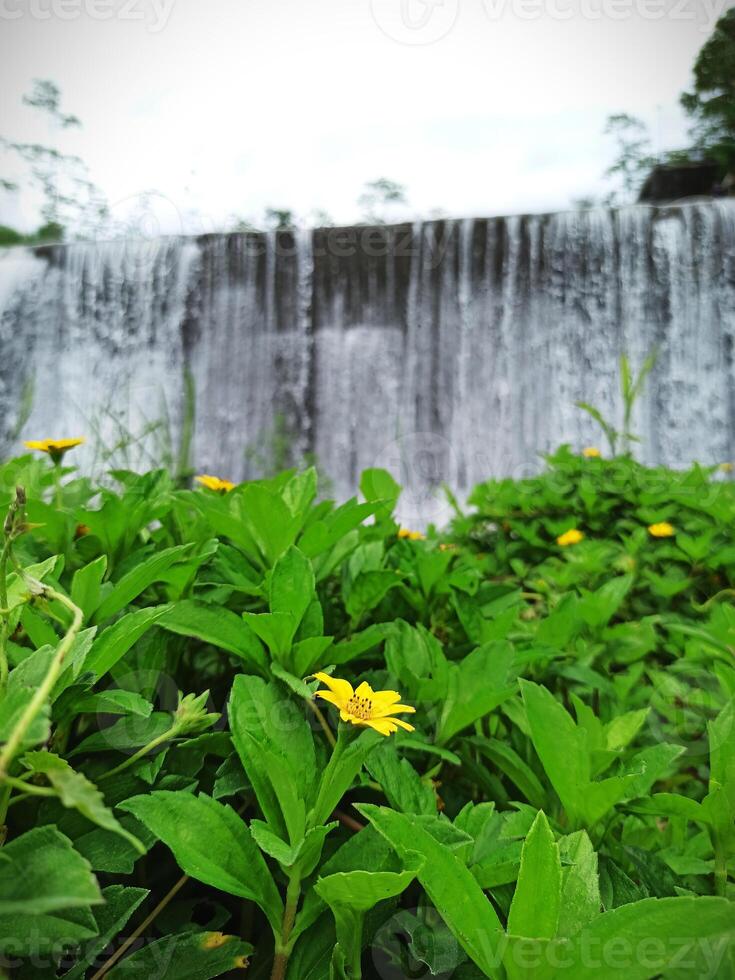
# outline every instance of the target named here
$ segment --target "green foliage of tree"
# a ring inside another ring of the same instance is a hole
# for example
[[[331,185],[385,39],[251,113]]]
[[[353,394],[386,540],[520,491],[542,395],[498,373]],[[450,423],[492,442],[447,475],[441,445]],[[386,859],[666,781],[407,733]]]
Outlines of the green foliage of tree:
[[[406,187],[401,184],[386,177],[381,177],[376,180],[366,183],[363,190],[358,199],[358,204],[362,210],[364,221],[369,224],[384,224],[387,219],[388,209],[394,205],[407,205]]]
[[[701,50],[694,66],[694,89],[682,95],[681,104],[694,121],[692,132],[695,148],[721,165],[724,174],[735,166],[735,9],[729,9],[718,22],[712,35]]]
[[[108,218],[108,207],[102,191],[90,180],[87,166],[78,156],[65,153],[55,147],[33,142],[18,141],[0,135],[0,150],[6,151],[8,158],[21,161],[23,173],[19,180],[0,177],[0,187],[9,192],[28,189],[41,193],[43,201],[41,208],[42,226],[33,236],[20,236],[28,243],[61,240],[64,228],[74,228],[77,233],[89,235]],[[53,81],[35,79],[31,92],[23,97],[24,104],[45,114],[61,130],[82,126],[77,116],[61,111],[61,91]],[[3,244],[17,244],[17,242],[4,240]]]
[[[604,131],[605,135],[612,136],[616,141],[617,149],[615,161],[606,171],[605,176],[619,181],[624,196],[630,200],[634,197],[646,174],[656,162],[650,148],[650,139],[646,125],[642,120],[625,113],[610,115]],[[610,196],[610,203],[618,202],[620,192],[613,192]]]

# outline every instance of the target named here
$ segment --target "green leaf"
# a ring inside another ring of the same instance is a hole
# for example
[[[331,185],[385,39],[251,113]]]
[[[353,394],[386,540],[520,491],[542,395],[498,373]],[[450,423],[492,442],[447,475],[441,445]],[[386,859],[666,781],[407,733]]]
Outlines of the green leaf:
[[[245,970],[248,965],[248,957],[253,953],[253,947],[235,936],[214,932],[193,931],[167,936],[150,943],[124,959],[107,974],[110,980],[168,980],[208,980],[233,970]]]
[[[466,738],[464,744],[473,746],[495,767],[507,776],[524,795],[530,804],[541,810],[546,803],[546,792],[539,779],[531,768],[506,741],[476,737]]]
[[[337,941],[348,962],[354,964],[354,969],[338,974],[346,978],[358,974],[363,937],[363,922],[365,913],[380,902],[400,895],[415,878],[415,871],[407,871],[399,873],[386,872],[352,871],[319,878],[313,887],[321,899],[330,906],[335,920]]]
[[[381,901],[400,895],[416,877],[415,871],[406,871],[398,873],[386,872],[355,871],[338,873],[318,878],[314,887],[322,899],[331,907],[342,906],[361,911],[368,911]]]
[[[624,905],[600,916],[578,934],[560,956],[564,965],[555,972],[554,980],[647,980],[660,975],[667,967],[686,963],[691,951],[707,943],[712,951],[724,951],[726,944],[735,940],[735,921],[732,904],[725,899],[700,896],[696,898],[682,897],[644,900]]]
[[[507,642],[492,642],[479,647],[458,663],[450,665],[447,697],[442,712],[437,739],[440,744],[444,744],[460,731],[491,712],[516,692],[513,647]]]
[[[254,819],[250,825],[251,834],[260,848],[267,854],[279,862],[284,869],[292,869],[298,862],[301,877],[305,877],[310,874],[319,859],[326,836],[339,824],[335,821],[323,826],[310,829],[305,836],[297,845],[293,846],[286,843],[272,832],[265,823]]]
[[[436,814],[437,806],[435,794],[430,785],[423,781],[408,760],[399,757],[396,743],[385,739],[368,754],[365,764],[368,770],[381,787],[388,801],[392,807],[406,813]]]
[[[601,900],[598,871],[598,860],[589,838],[585,831],[580,831],[560,839],[559,847],[563,868],[561,905],[557,935],[564,937],[572,937],[582,928],[595,919],[601,913]]]
[[[6,742],[35,695],[35,690],[24,686],[16,685],[9,685],[4,698],[0,703],[0,742]],[[50,703],[46,701],[25,732],[22,745],[31,746],[47,741],[50,736]],[[11,681],[15,671],[10,676]]]
[[[271,830],[284,840],[287,835],[293,845],[303,837],[306,812],[313,801],[318,780],[313,736],[300,706],[288,697],[284,689],[275,683],[268,684],[259,678],[240,674],[233,683],[228,712],[233,742]]]
[[[540,810],[527,836],[522,850],[519,875],[509,913],[507,930],[510,935],[542,939],[554,939],[557,930],[561,901],[562,873],[559,849],[544,813]]]
[[[98,607],[101,599],[101,587],[107,567],[107,555],[103,555],[76,571],[72,580],[70,597],[72,601],[82,610],[86,622],[90,618]]]
[[[502,926],[493,907],[459,857],[439,843],[410,816],[399,814],[386,808],[365,804],[355,806],[387,840],[401,859],[411,868],[418,866],[417,875],[427,894],[466,953],[490,977],[497,977],[503,936]]]
[[[367,502],[384,502],[384,505],[378,513],[382,516],[388,516],[393,512],[402,488],[385,469],[377,468],[369,468],[362,472],[360,482],[360,489]]]
[[[154,706],[140,695],[132,691],[112,688],[106,691],[80,698],[74,705],[75,711],[79,713],[122,715],[132,715],[145,718],[150,716]]]
[[[142,854],[145,853],[145,847],[138,839],[123,828],[105,803],[103,795],[87,777],[73,770],[67,761],[49,751],[28,752],[22,759],[23,765],[33,773],[45,775],[64,807],[77,810],[90,821],[101,827],[117,834],[126,840]]]
[[[345,607],[353,622],[358,624],[365,614],[379,604],[391,589],[401,584],[401,578],[399,572],[388,570],[367,570],[358,575],[346,591],[345,598]]]
[[[159,580],[171,566],[191,552],[193,545],[187,544],[162,550],[143,560],[114,584],[112,588],[105,596],[96,611],[94,619],[98,622],[103,621],[121,610],[153,583]]]
[[[243,518],[246,527],[270,567],[294,543],[302,525],[302,517],[294,515],[282,497],[271,491],[261,484],[255,483],[246,487],[240,496]]]
[[[581,795],[590,780],[590,766],[583,734],[566,710],[546,688],[525,680],[520,680],[521,690],[534,746],[549,779],[560,798],[571,820],[575,822],[581,819],[582,809]]]
[[[269,591],[269,604],[271,613],[288,613],[298,626],[315,596],[315,581],[311,562],[298,548],[291,546],[276,562],[270,574]]]
[[[372,730],[363,730],[357,738],[352,738],[352,733],[348,733],[347,726],[339,726],[337,745],[333,750],[329,762],[321,777],[317,798],[313,808],[312,822],[318,825],[327,821],[345,793],[350,789],[368,754],[382,737]]]
[[[92,673],[98,679],[105,675],[157,621],[162,616],[173,607],[169,605],[158,606],[145,608],[126,614],[102,632],[95,640],[83,664],[83,669]]]
[[[615,577],[607,582],[595,592],[587,594],[578,604],[578,615],[590,626],[600,628],[606,625],[618,609],[633,585],[634,577],[629,574]]]
[[[71,841],[53,826],[42,826],[30,830],[6,844],[0,853],[0,916],[42,915],[50,912],[90,906],[103,902],[99,888],[87,862],[74,848]]]
[[[149,894],[146,889],[116,885],[111,885],[101,891],[105,904],[94,909],[93,913],[98,932],[98,935],[84,946],[83,954],[72,969],[63,974],[63,980],[83,980],[88,967],[96,963],[98,958],[121,931],[131,916]]]
[[[169,608],[158,620],[158,625],[176,634],[197,638],[203,642],[216,646],[238,657],[259,674],[266,673],[268,662],[261,645],[241,617],[227,608],[207,604],[193,600],[181,600]]]
[[[249,899],[259,905],[275,930],[279,930],[283,912],[281,898],[260,851],[245,824],[230,807],[202,794],[194,796],[187,792],[155,791],[146,796],[136,796],[120,804],[118,808],[131,813],[171,849],[182,871],[204,883],[233,895]]]

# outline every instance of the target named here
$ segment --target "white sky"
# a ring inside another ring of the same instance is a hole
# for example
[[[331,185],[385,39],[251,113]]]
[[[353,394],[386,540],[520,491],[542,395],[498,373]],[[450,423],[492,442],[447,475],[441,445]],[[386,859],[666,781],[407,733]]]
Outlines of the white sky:
[[[0,0],[0,134],[17,139],[39,139],[81,156],[117,211],[134,209],[144,191],[158,190],[157,225],[166,232],[222,229],[232,214],[256,219],[268,205],[293,209],[300,216],[320,207],[341,223],[358,218],[357,198],[364,182],[384,175],[407,185],[412,214],[426,215],[438,208],[454,216],[562,209],[575,197],[604,192],[601,174],[612,158],[612,145],[601,134],[607,114],[621,110],[642,116],[651,124],[658,150],[682,144],[686,132],[677,97],[689,84],[692,64],[726,0]],[[64,110],[82,118],[83,129],[52,134],[20,100],[35,78],[52,78],[62,89]],[[0,221],[29,228],[37,222],[31,198],[0,196]]]

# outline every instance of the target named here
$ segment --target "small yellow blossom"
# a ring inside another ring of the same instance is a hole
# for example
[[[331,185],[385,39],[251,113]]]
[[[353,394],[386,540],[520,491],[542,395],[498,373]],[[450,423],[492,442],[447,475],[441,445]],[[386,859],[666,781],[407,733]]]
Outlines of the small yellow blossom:
[[[584,533],[574,527],[557,537],[557,544],[562,547],[565,547],[576,544],[582,541],[584,537]]]
[[[84,443],[86,439],[81,438],[51,439],[24,441],[26,448],[47,453],[56,464],[60,463],[68,450]]]
[[[228,480],[222,479],[216,476],[204,474],[196,477],[196,481],[208,489],[216,492],[225,493],[229,492],[234,488],[235,484]]]
[[[734,468],[732,462],[722,462],[719,467],[720,471],[724,473],[732,473]]]
[[[391,716],[395,713],[415,713],[415,708],[400,703],[400,694],[393,691],[375,691],[364,681],[354,690],[348,681],[331,677],[322,671],[313,675],[330,689],[326,691],[317,691],[315,695],[339,708],[341,720],[359,726],[367,726],[386,736],[394,732],[400,727],[408,731],[414,731],[413,727],[401,719]]]
[[[439,550],[443,552],[454,552],[458,550],[458,546],[454,543],[440,542],[439,545]]]
[[[595,447],[588,447],[582,450],[582,455],[587,458],[598,458],[602,455],[599,449]]]
[[[648,527],[648,531],[651,536],[658,538],[672,537],[676,533],[674,528],[669,522],[659,522],[653,524]]]
[[[401,539],[406,539],[414,541],[419,540],[425,540],[425,536],[422,532],[410,530],[406,528],[400,528],[398,532],[398,537]]]

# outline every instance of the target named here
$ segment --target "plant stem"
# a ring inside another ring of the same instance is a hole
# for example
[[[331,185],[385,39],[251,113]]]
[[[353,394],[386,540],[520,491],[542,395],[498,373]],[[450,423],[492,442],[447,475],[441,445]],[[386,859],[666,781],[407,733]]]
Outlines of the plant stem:
[[[5,785],[9,787],[19,789],[28,795],[47,796],[52,797],[57,795],[53,789],[46,787],[38,786],[10,776],[5,775],[4,779]]]
[[[362,953],[363,914],[359,912],[354,918],[354,933],[351,938],[352,942],[352,948],[351,966],[352,976],[356,978],[361,978]]]
[[[178,726],[175,723],[170,729],[153,739],[127,759],[111,770],[108,771],[98,777],[97,782],[118,774],[133,765],[138,761],[163,743],[176,737],[179,732]]]
[[[10,612],[8,608],[7,591],[7,565],[12,539],[7,532],[0,557],[0,602],[2,622],[0,626],[0,692],[4,692],[7,686],[8,674],[7,644],[9,635],[9,620]]]
[[[13,759],[22,745],[24,736],[47,700],[60,674],[64,661],[72,646],[83,621],[83,612],[69,599],[49,586],[39,585],[40,594],[46,599],[55,600],[68,608],[73,616],[72,623],[61,641],[47,673],[13,729],[0,755],[0,782],[4,782]]]
[[[100,980],[124,954],[130,947],[164,909],[189,879],[189,875],[183,875],[172,887],[151,912],[115,952],[92,977],[91,980]]]
[[[718,835],[715,835],[714,848],[714,877],[715,891],[716,895],[723,897],[727,897],[727,881],[728,877],[727,860],[727,853],[725,848],[720,841]]]
[[[284,980],[286,968],[291,951],[290,938],[294,926],[301,888],[301,882],[300,875],[294,874],[289,880],[280,937],[276,937],[275,952],[271,980]]]
[[[333,748],[336,744],[336,739],[323,713],[313,699],[305,699],[310,708],[315,715],[327,739]]]
[[[54,496],[55,506],[57,510],[61,511],[62,507],[61,471],[61,459],[54,462],[54,477],[55,489]]]

